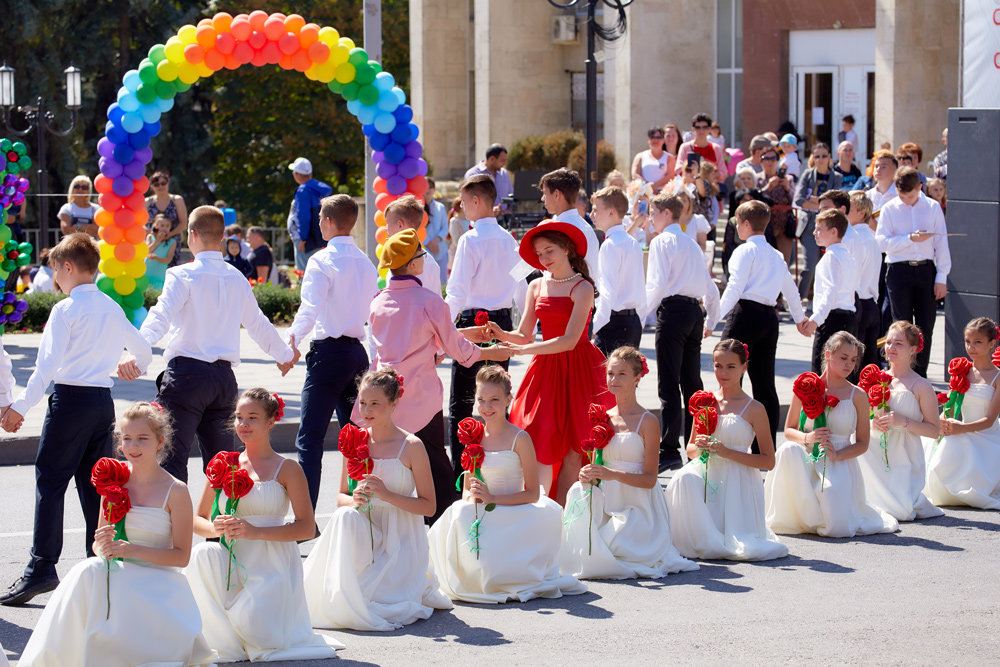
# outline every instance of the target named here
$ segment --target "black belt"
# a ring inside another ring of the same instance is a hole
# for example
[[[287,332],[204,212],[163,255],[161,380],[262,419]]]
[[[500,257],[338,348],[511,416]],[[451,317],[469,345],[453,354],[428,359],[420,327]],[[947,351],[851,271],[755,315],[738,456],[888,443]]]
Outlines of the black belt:
[[[928,265],[933,265],[935,261],[929,259],[914,261],[909,260],[894,262],[889,263],[894,264],[907,265],[912,267],[916,267]]]
[[[313,345],[318,345],[338,342],[341,343],[347,343],[360,344],[360,340],[358,338],[347,336],[341,336],[339,337],[328,337],[318,340],[311,341]]]
[[[486,312],[491,319],[502,316],[510,316],[510,308],[506,308],[490,310],[470,308],[462,311],[461,310],[460,317],[466,317],[473,318],[480,312]]]
[[[106,387],[90,386],[76,385],[72,385],[61,383],[55,383],[53,388],[60,393],[66,393],[82,395],[106,395],[110,396],[111,389]]]
[[[856,310],[853,310],[838,308],[834,309],[831,309],[830,314],[836,313],[846,315],[854,315],[856,312]]]
[[[633,315],[637,316],[638,314],[636,309],[632,308],[632,309],[615,310],[611,311],[612,315],[618,314],[616,315],[631,316]]]
[[[699,300],[692,297],[680,295],[672,295],[662,299],[661,303],[672,302],[680,303],[699,304]]]
[[[168,362],[168,366],[172,363],[176,362],[176,363],[216,367],[232,368],[231,362],[221,359],[211,362],[201,360],[185,356],[176,356]]]

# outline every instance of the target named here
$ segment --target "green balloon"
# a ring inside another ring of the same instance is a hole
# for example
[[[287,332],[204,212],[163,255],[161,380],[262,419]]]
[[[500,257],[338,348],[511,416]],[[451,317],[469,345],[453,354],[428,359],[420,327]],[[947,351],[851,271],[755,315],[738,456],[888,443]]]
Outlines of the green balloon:
[[[18,267],[23,267],[30,263],[31,260],[30,255],[22,254],[17,257],[16,263]]]
[[[131,293],[123,297],[123,304],[125,308],[135,310],[144,305],[144,298],[142,292],[135,290]]]
[[[327,84],[330,91],[336,94],[341,94],[344,85],[337,81],[333,80]]]
[[[173,83],[177,93],[182,93],[187,91],[191,88],[191,84],[184,83],[179,77]]]
[[[139,71],[140,80],[146,84],[154,84],[160,80],[157,73],[155,65],[148,61],[147,62],[148,64],[140,66]]]
[[[9,275],[10,275],[9,272],[0,268],[0,280],[6,280]]]
[[[32,164],[31,159],[26,155],[20,158],[17,163],[19,167],[22,171],[30,168]]]
[[[110,294],[113,290],[113,279],[107,276],[101,276],[97,281],[97,285],[100,291],[106,294]]]
[[[148,289],[149,285],[149,279],[144,275],[139,278],[135,279],[136,286],[136,290],[141,293]]]
[[[355,80],[361,85],[371,84],[375,80],[376,72],[366,63],[358,66],[356,70]]]
[[[120,305],[123,303],[123,299],[122,295],[117,292],[113,290],[106,294]]]
[[[27,254],[31,254],[33,251],[33,245],[29,242],[23,242],[18,245],[18,249],[20,253]]]
[[[176,89],[171,82],[157,81],[155,84],[155,90],[158,97],[162,99],[172,99],[177,93]]]
[[[357,99],[359,94],[360,86],[355,80],[343,86],[341,94],[345,100],[350,101]]]
[[[5,138],[0,139],[0,149],[4,152],[8,152],[12,150],[13,144],[9,139]]]
[[[374,106],[379,100],[380,91],[372,85],[364,85],[359,89],[358,99],[364,106]]]
[[[12,149],[19,153],[26,153],[27,148],[23,142],[18,141],[13,143]]]
[[[166,58],[165,51],[165,46],[162,44],[157,44],[150,48],[149,53],[149,58],[153,64],[157,64]]]
[[[11,239],[12,235],[11,229],[5,224],[0,225],[0,242],[6,243],[7,241]]]
[[[18,249],[18,244],[15,240],[9,239],[5,242],[3,248],[3,252],[5,255],[8,253]]]
[[[4,271],[8,273],[14,270],[17,266],[15,260],[9,259],[5,259],[0,266]]]
[[[378,288],[383,290],[386,286],[386,281],[383,277],[379,277],[377,283]]]
[[[377,74],[383,71],[381,64],[373,60],[369,60],[368,64],[374,71]]]
[[[368,54],[363,48],[356,47],[350,50],[349,62],[356,67],[367,63],[368,59]]]
[[[146,84],[140,84],[136,92],[136,96],[142,104],[151,104],[157,97],[156,87],[154,85]]]
[[[124,313],[129,322],[132,322],[134,318],[135,312],[134,310],[123,306]]]

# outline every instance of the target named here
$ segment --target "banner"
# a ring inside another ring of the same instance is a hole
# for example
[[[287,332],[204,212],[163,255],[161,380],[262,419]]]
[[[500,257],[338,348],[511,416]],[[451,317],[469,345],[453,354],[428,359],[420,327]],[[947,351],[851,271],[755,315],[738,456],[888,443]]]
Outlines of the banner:
[[[995,0],[963,0],[963,8],[962,97],[961,106],[967,108],[1000,108],[1000,3]]]

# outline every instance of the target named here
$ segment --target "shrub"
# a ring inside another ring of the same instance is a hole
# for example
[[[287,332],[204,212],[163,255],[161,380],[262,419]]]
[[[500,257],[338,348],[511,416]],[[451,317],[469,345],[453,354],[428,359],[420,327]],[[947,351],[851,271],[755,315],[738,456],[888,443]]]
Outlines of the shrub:
[[[602,140],[597,144],[597,182],[602,181],[609,172],[615,169],[616,163],[613,146]],[[585,180],[584,176],[586,168],[586,145],[583,141],[573,150],[569,157],[568,164],[569,168],[578,171]]]
[[[47,320],[52,307],[67,296],[59,292],[36,292],[23,295],[24,300],[28,302],[28,307],[20,323],[8,326],[8,330],[17,330],[24,328],[34,332],[40,332]]]
[[[299,288],[291,289],[271,284],[263,284],[252,287],[253,292],[259,306],[264,314],[273,323],[291,322],[301,301]]]
[[[547,135],[530,135],[517,140],[511,146],[508,157],[508,167],[512,170],[553,170],[562,167],[568,167],[584,174],[586,166],[586,146],[583,133],[563,130]],[[598,180],[603,179],[605,175],[615,168],[615,159],[613,146],[603,140],[598,142]]]
[[[144,293],[144,307],[148,310],[155,305],[161,292],[162,291],[151,287],[148,287]]]

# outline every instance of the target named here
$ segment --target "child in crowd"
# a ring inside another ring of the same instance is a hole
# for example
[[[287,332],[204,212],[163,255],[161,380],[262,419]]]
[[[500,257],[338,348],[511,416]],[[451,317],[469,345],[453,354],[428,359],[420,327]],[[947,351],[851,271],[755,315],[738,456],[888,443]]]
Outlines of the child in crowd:
[[[947,201],[946,190],[946,181],[939,178],[933,178],[928,180],[926,188],[928,197],[938,202],[943,213],[946,212]]]
[[[465,217],[462,201],[461,197],[457,197],[452,200],[452,204],[448,214],[449,228],[448,240],[449,242],[449,256],[448,269],[452,270],[459,239],[470,229],[470,223]]]
[[[149,281],[149,286],[158,290],[162,290],[167,268],[172,262],[177,249],[177,238],[170,235],[172,223],[166,216],[161,214],[156,216],[152,224],[152,232],[147,236],[146,241],[148,248],[148,253],[145,259],[146,269],[146,276]]]
[[[257,281],[272,284],[277,283],[277,270],[272,250],[266,241],[265,231],[262,227],[253,226],[248,229],[247,237],[251,250],[247,260],[253,268],[254,272],[253,278]]]
[[[703,214],[695,213],[693,208],[695,200],[686,191],[682,191],[677,194],[685,195],[681,198],[683,205],[682,213],[677,217],[677,221],[680,225],[682,231],[696,241],[703,254],[706,249],[707,241],[712,230],[712,226]]]
[[[388,236],[392,236],[404,230],[418,230],[426,214],[424,207],[416,197],[408,194],[403,196],[389,204],[384,212]],[[436,295],[442,295],[440,266],[431,253],[425,253],[423,260],[423,271],[417,277],[422,285]]]
[[[244,259],[248,259],[252,249],[249,243],[243,239],[243,228],[238,224],[228,224],[225,229],[226,238],[235,236],[240,246],[239,255]],[[224,217],[227,210],[235,212],[233,209],[225,209],[219,206],[220,210],[224,210]]]
[[[964,329],[965,348],[973,367],[966,373],[971,386],[964,395],[960,414],[940,420],[941,440],[925,439],[923,443],[927,460],[927,479],[924,491],[930,501],[937,505],[965,505],[986,509],[1000,509],[1000,423],[996,420],[1000,412],[1000,394],[997,390],[997,380],[1000,374],[990,358],[997,345],[998,330],[995,322],[989,318],[979,317],[969,322]]]
[[[27,293],[46,292],[56,292],[57,289],[54,283],[54,274],[48,259],[51,248],[43,248],[39,254],[38,258],[39,266],[32,270],[32,275],[31,286]]]
[[[765,482],[766,523],[775,532],[781,534],[812,533],[827,537],[845,537],[895,531],[899,528],[896,520],[866,503],[864,483],[857,460],[869,447],[868,396],[849,382],[848,377],[856,370],[863,347],[849,332],[841,331],[833,334],[824,344],[822,376],[827,400],[836,399],[836,404],[825,412],[827,425],[816,429],[812,419],[801,424],[802,403],[797,396],[792,396],[784,431],[787,441],[777,450],[774,469],[768,473]]]
[[[236,269],[247,278],[251,278],[256,279],[256,272],[253,266],[241,254],[241,242],[239,238],[235,236],[228,236],[225,240],[225,261]]]
[[[190,587],[179,570],[188,564],[192,541],[192,503],[186,486],[159,466],[172,446],[170,418],[157,404],[138,402],[125,409],[115,433],[118,453],[125,457],[127,474],[118,481],[127,493],[131,506],[124,518],[125,536],[116,540],[116,529],[103,514],[95,536],[94,551],[99,554],[75,565],[60,584],[46,606],[19,660],[22,665],[99,664],[124,667],[142,664],[207,664],[219,659],[202,634],[202,620]],[[79,483],[89,485],[104,478],[109,461],[104,460],[93,470],[92,477]]]
[[[300,554],[295,542],[314,538],[316,527],[306,479],[301,467],[272,450],[270,434],[284,407],[277,396],[260,387],[245,391],[236,405],[234,427],[245,451],[220,453],[209,468],[209,483],[204,486],[194,519],[194,532],[205,538],[224,538],[228,543],[208,541],[195,545],[186,574],[202,617],[204,634],[210,646],[217,651],[221,662],[299,660],[333,658],[342,644],[313,632],[306,603]],[[252,484],[230,514],[222,505],[230,506],[227,496],[212,487],[213,478],[220,470]],[[295,519],[285,521],[290,507]]]
[[[885,342],[884,352],[892,377],[888,409],[875,408],[872,422],[873,438],[880,438],[859,459],[869,503],[893,516],[898,522],[940,516],[944,513],[929,502],[922,492],[925,484],[925,456],[920,437],[936,438],[940,431],[937,401],[931,383],[916,373],[913,367],[917,354],[923,343],[923,335],[918,327],[906,321],[895,321],[889,328]]]
[[[791,176],[793,180],[797,180],[800,173],[801,167],[797,151],[798,140],[796,136],[790,133],[782,136],[780,140],[780,146],[782,153],[782,157],[780,161],[780,167],[785,168],[787,175]]]
[[[302,391],[300,424],[296,440],[298,459],[308,480],[311,503],[314,509],[319,495],[322,468],[323,444],[334,410],[340,426],[348,424],[357,394],[357,383],[370,364],[363,342],[371,301],[377,291],[378,274],[370,259],[356,245],[351,234],[358,217],[358,205],[347,194],[337,194],[322,199],[319,217],[320,232],[327,245],[309,258],[302,282],[300,305],[287,335],[293,349],[312,332],[313,338],[306,360],[306,376]]]
[[[48,254],[57,285],[69,297],[52,307],[39,345],[35,368],[24,389],[0,419],[4,431],[17,432],[28,410],[42,399],[50,382],[55,383],[44,422],[35,461],[35,519],[31,558],[23,576],[0,597],[0,605],[21,606],[37,595],[54,589],[59,582],[55,568],[62,550],[63,534],[64,496],[70,481],[75,479],[86,526],[84,534],[88,557],[95,555],[91,547],[98,524],[99,495],[87,481],[97,460],[111,454],[114,407],[111,395],[112,374],[125,348],[135,357],[133,380],[141,375],[151,362],[151,346],[140,336],[119,305],[97,289],[94,279],[100,259],[97,244],[84,232],[67,235]]]
[[[808,335],[813,335],[812,360],[812,371],[819,375],[822,371],[825,343],[836,332],[845,331],[854,336],[857,318],[855,304],[858,267],[849,250],[841,241],[849,226],[847,216],[838,209],[820,210],[816,218],[813,233],[818,246],[826,249],[817,265],[814,287],[814,310],[805,329]]]
[[[481,367],[476,378],[476,405],[485,426],[469,418],[462,424],[461,433],[470,446],[481,445],[483,458],[478,459],[480,479],[471,472],[464,474],[463,498],[453,503],[429,533],[431,561],[440,581],[441,589],[450,599],[478,603],[503,603],[513,599],[522,602],[539,597],[553,598],[586,592],[586,587],[572,576],[560,574],[558,561],[562,515],[560,506],[544,495],[540,497],[535,452],[530,436],[507,420],[506,413],[512,401],[510,376],[496,364]]]
[[[717,407],[717,425],[713,433],[699,433],[698,423],[693,430],[687,450],[690,461],[672,479],[666,491],[669,508],[672,541],[682,555],[688,558],[742,560],[768,560],[787,556],[788,550],[766,525],[764,510],[764,490],[759,471],[773,469],[775,459],[767,412],[762,404],[750,398],[740,387],[742,376],[746,372],[748,351],[745,344],[736,339],[724,339],[714,348],[713,357],[716,378],[720,385],[719,397],[708,394],[704,397]],[[759,455],[750,452],[755,436],[760,450]]]
[[[390,631],[431,616],[435,609],[451,609],[451,603],[440,591],[429,562],[428,538],[422,519],[435,513],[435,490],[428,456],[420,439],[396,426],[392,418],[404,390],[400,377],[391,367],[365,374],[360,382],[358,400],[362,430],[349,425],[340,433],[341,450],[345,455],[337,509],[304,564],[308,606],[312,625],[322,628],[343,628],[361,631]],[[349,478],[358,482],[356,487],[349,483]]]
[[[578,477],[583,457],[581,444],[589,435],[588,405],[595,403],[612,407],[614,399],[607,391],[603,370],[604,357],[587,337],[587,328],[596,295],[595,285],[584,259],[588,253],[587,237],[573,223],[545,219],[521,238],[519,253],[525,262],[546,273],[529,284],[526,308],[516,331],[505,331],[491,321],[489,326],[493,336],[515,354],[533,354],[511,409],[511,422],[528,432],[536,446],[541,481],[550,496],[563,505],[567,489]],[[534,342],[536,325],[541,320],[543,342]]]
[[[671,573],[698,569],[697,565],[681,556],[671,542],[669,516],[666,499],[657,480],[660,431],[656,418],[637,403],[636,393],[639,381],[648,371],[645,358],[635,347],[626,346],[614,350],[608,359],[606,368],[608,390],[615,396],[616,406],[607,412],[607,424],[615,433],[603,451],[603,465],[589,464],[580,469],[579,480],[568,492],[563,545],[559,559],[563,570],[583,578],[629,579],[638,577],[659,578]]]
[[[871,200],[861,191],[851,191],[850,196],[850,206],[848,214],[849,227],[843,238],[842,242],[849,251],[855,262],[857,269],[857,335],[863,350],[860,367],[879,363],[877,340],[879,336],[881,317],[878,306],[879,277],[882,261],[880,249],[873,230],[870,225],[872,210]]]

